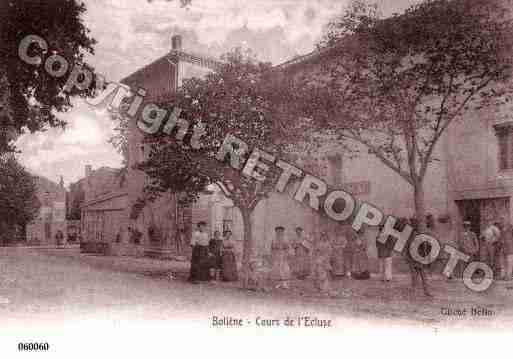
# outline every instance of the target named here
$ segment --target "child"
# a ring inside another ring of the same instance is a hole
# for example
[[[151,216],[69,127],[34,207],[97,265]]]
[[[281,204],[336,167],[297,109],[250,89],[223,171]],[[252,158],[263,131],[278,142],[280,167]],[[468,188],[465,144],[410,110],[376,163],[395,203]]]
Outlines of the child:
[[[248,272],[248,278],[247,289],[253,291],[266,291],[264,286],[263,269],[260,260],[255,259],[250,262]]]
[[[275,238],[272,242],[271,247],[272,265],[271,278],[279,284],[276,285],[276,289],[289,289],[289,281],[291,278],[291,272],[290,267],[288,261],[288,256],[291,248],[288,241],[285,240],[284,236],[285,228],[281,226],[277,226],[275,229]]]

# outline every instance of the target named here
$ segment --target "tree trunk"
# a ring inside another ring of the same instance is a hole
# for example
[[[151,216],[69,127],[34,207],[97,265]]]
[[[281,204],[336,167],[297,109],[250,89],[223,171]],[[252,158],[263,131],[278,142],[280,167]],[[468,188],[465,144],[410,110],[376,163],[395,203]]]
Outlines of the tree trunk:
[[[240,208],[242,216],[244,231],[243,246],[243,250],[241,270],[241,277],[243,289],[247,287],[248,277],[248,270],[251,258],[252,258],[254,245],[253,246],[252,225],[252,212],[248,209],[244,208]]]
[[[417,223],[416,230],[417,233],[425,233],[427,229],[426,222],[425,195],[423,181],[422,179],[414,182],[414,196],[415,214],[415,218]],[[425,296],[432,296],[428,288],[428,282],[424,267],[421,263],[414,263],[409,253],[408,257],[412,263],[410,263],[410,269],[412,273],[412,285],[415,286],[418,278],[416,277],[420,277],[424,292]]]
[[[417,223],[417,232],[422,233],[426,231],[426,216],[425,201],[425,197],[424,186],[422,181],[418,181],[418,182],[414,184],[414,195],[415,215]]]

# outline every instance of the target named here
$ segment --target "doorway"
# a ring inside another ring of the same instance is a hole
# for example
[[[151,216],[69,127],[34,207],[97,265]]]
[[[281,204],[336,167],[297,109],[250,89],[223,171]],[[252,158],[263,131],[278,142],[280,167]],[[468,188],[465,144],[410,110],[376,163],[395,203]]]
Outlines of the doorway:
[[[457,201],[458,206],[462,220],[463,221],[471,221],[471,231],[479,235],[481,232],[481,200],[463,200],[461,201]]]

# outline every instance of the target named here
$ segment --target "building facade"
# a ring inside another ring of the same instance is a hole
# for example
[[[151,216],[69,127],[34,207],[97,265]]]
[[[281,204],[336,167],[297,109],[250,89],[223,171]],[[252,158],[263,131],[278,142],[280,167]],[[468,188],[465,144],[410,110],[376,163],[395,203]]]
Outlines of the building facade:
[[[65,240],[67,232],[66,211],[66,190],[62,178],[60,183],[58,184],[44,177],[36,176],[37,190],[37,196],[41,204],[39,214],[36,219],[27,225],[26,232],[26,239],[29,244],[38,245],[57,245],[58,241],[56,236],[59,231],[63,234]]]
[[[177,194],[167,193],[154,201],[150,201],[145,197],[144,188],[148,180],[147,176],[136,168],[149,154],[149,144],[136,124],[137,115],[129,121],[128,148],[125,160],[127,164],[126,171],[123,175],[123,183],[116,188],[109,187],[98,178],[98,174],[87,176],[95,183],[87,185],[85,202],[82,208],[82,229],[84,240],[107,243],[109,253],[115,255],[143,255],[160,252],[164,255],[172,251],[174,238],[179,228],[184,228],[189,235],[198,218],[207,219],[207,211],[199,204],[192,206],[178,206]],[[221,63],[217,60],[182,50],[182,36],[172,36],[172,47],[170,52],[120,81],[132,91],[143,89],[147,92],[144,97],[145,103],[163,99],[172,95],[185,79],[202,76],[214,70]]]

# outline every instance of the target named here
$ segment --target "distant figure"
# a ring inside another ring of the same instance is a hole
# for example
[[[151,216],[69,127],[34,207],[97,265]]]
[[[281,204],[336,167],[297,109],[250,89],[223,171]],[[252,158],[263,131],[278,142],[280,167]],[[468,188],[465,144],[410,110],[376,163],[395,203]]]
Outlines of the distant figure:
[[[194,284],[200,281],[210,281],[209,255],[209,250],[208,246],[209,242],[208,234],[205,230],[206,226],[206,222],[199,222],[197,225],[197,230],[193,233],[191,241],[192,251],[190,274],[189,280]]]
[[[64,244],[64,236],[62,231],[60,230],[58,230],[55,236],[56,242],[57,245],[60,246]]]
[[[328,294],[330,289],[330,275],[331,269],[330,260],[332,253],[332,248],[328,237],[327,232],[323,231],[320,235],[318,241],[315,243],[313,251],[313,275],[314,287],[322,294]]]
[[[238,277],[237,264],[234,248],[235,246],[232,239],[232,231],[228,230],[224,232],[224,237],[222,241],[221,267],[221,279],[228,282],[233,281],[238,281]]]
[[[293,244],[294,248],[294,254],[292,264],[293,272],[296,278],[301,279],[307,278],[310,274],[311,268],[311,254],[312,246],[308,238],[304,235],[302,227],[297,226],[296,229],[296,237]]]
[[[182,253],[185,241],[185,230],[182,226],[181,228],[179,228],[176,234],[175,241],[176,250],[179,255]]]
[[[288,242],[284,239],[284,235],[285,229],[281,226],[276,226],[275,229],[275,238],[272,242],[271,247],[271,254],[272,262],[271,279],[272,279],[278,282],[276,288],[279,289],[279,288],[288,289],[289,287],[289,281],[291,278],[291,272],[290,267],[288,261],[288,255],[290,251],[290,246]]]
[[[209,252],[212,257],[211,268],[213,273],[211,273],[214,280],[219,280],[222,268],[222,252],[223,240],[220,235],[220,233],[217,229],[215,232],[214,230],[213,238],[210,239],[209,246]]]

